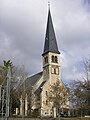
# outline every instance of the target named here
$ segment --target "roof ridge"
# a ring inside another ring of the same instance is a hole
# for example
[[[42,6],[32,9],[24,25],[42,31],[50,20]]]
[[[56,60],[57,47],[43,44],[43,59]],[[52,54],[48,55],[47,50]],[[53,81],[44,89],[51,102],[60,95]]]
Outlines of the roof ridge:
[[[33,77],[39,74],[43,73],[44,72],[43,71],[39,72],[30,76],[29,78]]]

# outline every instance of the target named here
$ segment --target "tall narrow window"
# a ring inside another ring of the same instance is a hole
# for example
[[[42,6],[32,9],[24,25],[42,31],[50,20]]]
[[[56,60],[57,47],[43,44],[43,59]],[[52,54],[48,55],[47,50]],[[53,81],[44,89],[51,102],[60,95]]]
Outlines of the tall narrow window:
[[[48,63],[48,57],[47,55],[44,59],[44,62],[47,63]]]
[[[46,55],[46,63],[48,63],[48,57]]]
[[[58,60],[56,55],[55,58],[55,63],[58,63]]]
[[[56,74],[56,68],[54,68],[54,74]]]
[[[54,56],[52,56],[52,62],[54,62]]]

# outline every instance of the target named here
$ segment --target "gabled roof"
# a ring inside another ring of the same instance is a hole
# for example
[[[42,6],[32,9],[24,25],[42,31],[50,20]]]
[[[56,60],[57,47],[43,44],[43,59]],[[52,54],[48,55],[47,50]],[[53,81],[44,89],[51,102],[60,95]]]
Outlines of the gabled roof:
[[[39,88],[35,91],[35,94],[38,94],[36,95],[40,94],[40,93],[42,90],[43,85],[47,82],[45,81],[44,81],[40,84]]]
[[[43,72],[40,72],[32,76],[27,78],[25,82],[26,84],[27,85],[34,86],[34,85],[42,76]]]
[[[48,17],[47,26],[45,39],[44,50],[42,55],[47,54],[45,53],[51,52],[60,54],[60,52],[59,52],[56,40],[56,38],[53,25],[51,15],[50,10],[49,8]]]

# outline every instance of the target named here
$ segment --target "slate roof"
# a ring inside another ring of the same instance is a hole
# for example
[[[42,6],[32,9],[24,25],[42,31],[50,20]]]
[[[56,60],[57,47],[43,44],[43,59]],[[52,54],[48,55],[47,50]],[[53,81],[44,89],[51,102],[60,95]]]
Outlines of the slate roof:
[[[40,94],[40,93],[42,90],[43,85],[47,82],[45,81],[43,81],[39,87],[35,92],[35,94],[38,94],[36,95]]]
[[[46,34],[45,39],[44,50],[42,56],[47,53],[50,52],[56,53],[60,54],[60,52],[59,52],[56,40],[56,38],[53,25],[51,16],[50,9],[49,10],[47,24]]]
[[[34,85],[42,76],[43,72],[40,72],[32,76],[27,78],[25,82],[26,84],[26,86],[34,86]]]

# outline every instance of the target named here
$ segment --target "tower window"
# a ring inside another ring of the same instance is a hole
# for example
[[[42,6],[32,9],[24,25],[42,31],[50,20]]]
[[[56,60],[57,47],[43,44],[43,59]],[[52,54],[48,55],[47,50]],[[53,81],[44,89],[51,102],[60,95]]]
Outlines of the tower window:
[[[47,55],[44,59],[45,63],[48,63],[48,58]]]
[[[52,72],[51,70],[52,74],[57,74],[58,76],[59,72],[59,68],[56,66],[52,66]]]
[[[52,56],[52,62],[54,63],[58,63],[58,60],[57,56]]]
[[[56,55],[55,58],[55,63],[58,63],[58,60]]]
[[[54,62],[54,56],[52,56],[52,62]]]
[[[54,67],[54,74],[56,74],[56,69]]]

